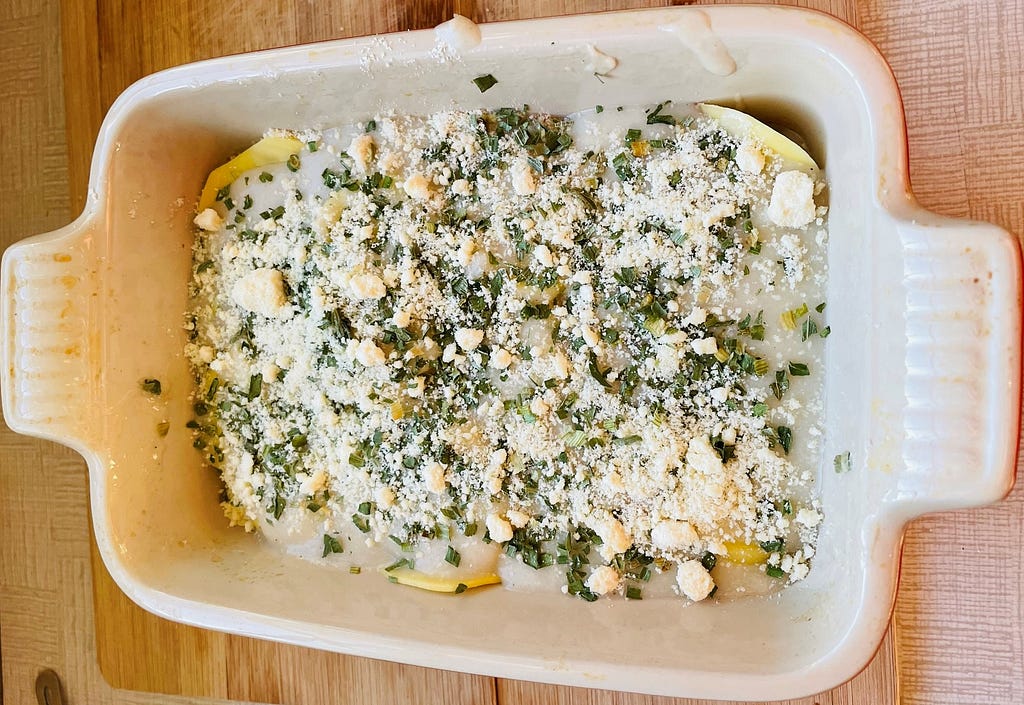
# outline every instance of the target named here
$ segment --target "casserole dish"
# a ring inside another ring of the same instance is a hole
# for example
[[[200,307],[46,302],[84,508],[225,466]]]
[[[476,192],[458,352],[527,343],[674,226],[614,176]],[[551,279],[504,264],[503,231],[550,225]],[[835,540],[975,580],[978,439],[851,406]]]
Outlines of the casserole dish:
[[[175,69],[144,80],[127,91],[108,114],[96,151],[89,202],[82,217],[66,229],[19,244],[6,253],[3,265],[3,404],[11,428],[63,442],[81,451],[88,461],[97,541],[113,577],[131,598],[162,616],[208,627],[381,658],[528,679],[666,694],[755,699],[793,697],[825,689],[851,676],[869,659],[887,623],[895,587],[902,526],[919,513],[995,501],[1010,488],[1018,425],[1020,265],[1016,241],[998,228],[940,218],[920,211],[909,194],[901,107],[892,77],[874,49],[852,30],[822,15],[775,8],[712,8],[613,14],[487,26],[480,46],[439,64],[431,32],[293,48]],[[746,106],[767,117],[782,104],[789,123],[807,136],[830,181],[831,228],[825,457],[851,450],[854,469],[839,476],[826,466],[819,483],[826,519],[812,576],[773,599],[687,607],[672,601],[579,603],[557,596],[494,590],[452,598],[403,590],[292,559],[226,526],[217,504],[216,477],[202,465],[185,428],[191,382],[181,353],[193,199],[210,169],[271,126],[300,128],[356,120],[384,107],[419,114],[445,107],[490,107],[527,102],[535,109],[564,113],[589,105],[654,103],[667,97],[680,101],[746,98]],[[586,69],[588,43],[621,62],[603,84]],[[717,37],[737,64],[725,77],[707,53]],[[141,378],[158,377],[166,390],[155,402],[137,389]],[[470,79],[490,72],[499,85],[481,95]],[[172,424],[165,439],[154,432],[164,419]],[[315,601],[293,598],[300,584]]]

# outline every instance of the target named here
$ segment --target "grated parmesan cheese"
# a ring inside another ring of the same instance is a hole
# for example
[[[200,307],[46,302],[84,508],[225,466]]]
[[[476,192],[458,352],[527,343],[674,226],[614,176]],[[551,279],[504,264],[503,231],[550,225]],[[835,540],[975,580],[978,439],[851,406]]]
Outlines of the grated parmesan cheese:
[[[801,231],[825,210],[814,206],[815,180],[801,171],[780,172],[780,160],[761,144],[736,140],[694,113],[652,125],[637,108],[622,112],[642,128],[628,133],[615,121],[563,119],[506,109],[440,113],[426,117],[376,116],[372,123],[302,136],[321,148],[302,154],[298,173],[272,167],[240,176],[216,206],[196,216],[189,355],[198,379],[196,443],[223,475],[229,522],[295,542],[312,535],[310,553],[318,560],[323,536],[338,537],[344,553],[359,550],[362,565],[393,563],[396,555],[424,570],[443,569],[429,558],[461,531],[459,551],[503,551],[534,569],[559,564],[569,593],[591,599],[647,582],[701,601],[716,588],[705,556],[729,558],[730,544],[779,546],[764,561],[792,581],[806,577],[821,519],[808,469],[818,449],[819,387],[791,372],[793,362],[818,366],[821,337],[798,335],[820,311],[804,313],[793,332],[776,324],[782,312],[819,301],[825,280],[822,223]]]

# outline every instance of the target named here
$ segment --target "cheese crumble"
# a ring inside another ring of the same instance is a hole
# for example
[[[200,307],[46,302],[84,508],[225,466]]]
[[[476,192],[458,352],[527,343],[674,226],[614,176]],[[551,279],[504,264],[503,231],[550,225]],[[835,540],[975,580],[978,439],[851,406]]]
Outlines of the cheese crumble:
[[[503,561],[564,574],[564,591],[588,600],[616,592],[634,599],[659,580],[692,601],[716,593],[716,563],[754,563],[750,570],[782,584],[806,577],[821,517],[813,491],[824,323],[824,207],[815,204],[816,174],[782,170],[776,154],[751,138],[739,141],[687,108],[665,106],[568,119],[514,110],[444,112],[426,117],[380,116],[360,125],[300,135],[305,147],[284,164],[253,169],[219,192],[215,207],[197,215],[187,353],[196,374],[194,443],[221,473],[230,522],[296,544],[312,539],[319,560],[372,563],[459,577]]]

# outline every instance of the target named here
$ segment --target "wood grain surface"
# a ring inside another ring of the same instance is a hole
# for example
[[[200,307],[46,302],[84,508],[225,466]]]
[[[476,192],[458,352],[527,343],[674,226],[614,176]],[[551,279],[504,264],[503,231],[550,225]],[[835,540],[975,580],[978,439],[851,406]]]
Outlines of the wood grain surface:
[[[38,669],[51,666],[62,676],[70,703],[210,703],[209,698],[281,703],[496,703],[580,705],[694,705],[698,702],[491,679],[342,656],[208,632],[166,622],[137,609],[113,584],[90,543],[85,467],[78,455],[59,446],[0,431],[0,656],[4,704],[35,702],[32,685]],[[1,0],[0,5],[0,247],[68,222],[83,204],[93,141],[104,111],[125,86],[145,74],[187,61],[302,42],[434,26],[456,11],[478,21],[686,3],[565,0],[471,1],[155,0]],[[893,66],[906,103],[913,184],[923,205],[939,212],[994,221],[1018,233],[1024,232],[1024,78],[1024,3],[1017,0],[806,0],[794,4],[826,10],[858,27],[876,42]],[[926,518],[912,524],[905,545],[901,587],[893,629],[867,670],[847,685],[796,704],[896,703],[896,660],[902,703],[1024,703],[1024,548],[1024,490],[995,507]]]

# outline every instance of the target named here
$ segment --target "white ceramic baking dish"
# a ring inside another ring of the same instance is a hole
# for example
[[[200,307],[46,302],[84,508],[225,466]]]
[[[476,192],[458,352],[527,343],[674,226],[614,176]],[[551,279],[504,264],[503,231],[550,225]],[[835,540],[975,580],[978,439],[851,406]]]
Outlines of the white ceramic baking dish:
[[[575,685],[702,697],[768,699],[801,696],[836,685],[862,669],[881,639],[893,604],[904,524],[922,513],[998,501],[1011,487],[1018,434],[1021,319],[1021,261],[1016,238],[994,226],[939,217],[919,209],[910,193],[902,107],[893,76],[873,46],[851,28],[822,14],[772,7],[708,7],[592,15],[482,26],[482,44],[442,61],[430,31],[318,44],[220,59],[166,71],[139,81],[119,98],[105,120],[95,152],[87,207],[74,224],[11,246],[2,261],[2,390],[5,419],[14,430],[68,444],[88,460],[95,533],[103,559],[120,587],[141,606],[168,618],[210,628],[420,665]],[[377,575],[350,575],[283,555],[250,535],[228,528],[218,506],[216,478],[190,446],[188,370],[182,352],[193,208],[207,171],[272,127],[299,128],[364,119],[380,108],[408,112],[524,104],[560,114],[591,106],[650,103],[665,99],[733,101],[803,132],[830,180],[830,213],[826,442],[819,485],[826,518],[810,578],[773,598],[688,606],[679,600],[581,602],[561,596],[492,589],[451,597],[388,586]],[[620,60],[609,78],[591,75],[589,44]],[[138,390],[141,377],[159,377],[165,390],[157,403]],[[841,476],[832,472],[832,456],[850,449],[854,468]],[[486,72],[499,84],[482,95],[470,79]],[[167,418],[172,430],[160,439],[154,427]]]

